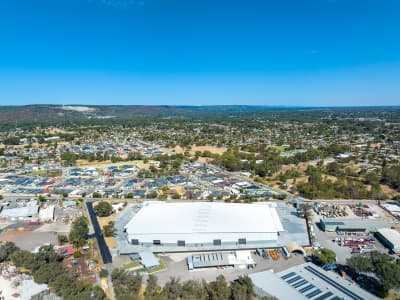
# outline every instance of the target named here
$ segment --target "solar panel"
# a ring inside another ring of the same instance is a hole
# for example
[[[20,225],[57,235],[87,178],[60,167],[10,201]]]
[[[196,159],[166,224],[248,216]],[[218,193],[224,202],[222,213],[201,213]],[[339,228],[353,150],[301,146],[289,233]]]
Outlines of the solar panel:
[[[295,272],[291,272],[287,274],[282,276],[281,278],[285,280],[288,278],[295,276],[297,274]]]
[[[357,300],[362,300],[364,299],[360,297],[348,289],[339,284],[335,281],[330,278],[314,268],[310,266],[306,266],[305,269],[317,276],[321,279],[333,286],[345,294],[352,299]]]
[[[304,293],[315,287],[314,285],[310,284],[309,285],[299,290],[300,293]]]
[[[332,296],[333,294],[332,292],[328,292],[324,294],[313,300],[323,300],[328,298]]]
[[[293,287],[296,288],[296,289],[305,284],[309,282],[308,281],[304,279],[299,282],[292,284]]]
[[[329,300],[341,300],[343,299],[337,296],[336,296],[333,298]]]
[[[291,284],[297,281],[302,279],[302,277],[301,276],[297,276],[288,280],[287,281],[288,284]]]
[[[310,299],[315,296],[323,292],[319,289],[316,290],[306,295],[306,297]]]

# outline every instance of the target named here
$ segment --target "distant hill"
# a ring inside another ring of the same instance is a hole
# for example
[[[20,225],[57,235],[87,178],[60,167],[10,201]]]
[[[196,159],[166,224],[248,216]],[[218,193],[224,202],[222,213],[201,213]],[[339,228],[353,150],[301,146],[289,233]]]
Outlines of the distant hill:
[[[203,114],[219,112],[225,113],[248,112],[253,112],[261,110],[266,110],[281,109],[284,107],[248,106],[194,106],[156,106],[134,105],[103,105],[99,106],[87,105],[68,105],[64,106],[58,105],[28,105],[24,106],[0,106],[0,122],[31,121],[36,121],[45,119],[52,120],[71,118],[109,118],[113,117],[118,118],[125,118],[143,116],[185,116],[193,114]]]
[[[166,105],[158,106],[134,105],[64,105],[41,105],[14,106],[0,106],[0,123],[5,124],[13,124],[42,123],[54,123],[74,121],[86,121],[98,119],[107,119],[112,118],[125,119],[149,117],[182,117],[205,116],[267,112],[295,112],[319,110],[328,111],[341,111],[345,110],[360,111],[377,111],[381,110],[391,111],[395,110],[398,111],[400,107],[379,107],[329,108],[307,107],[264,106],[230,105],[202,106],[170,106]]]

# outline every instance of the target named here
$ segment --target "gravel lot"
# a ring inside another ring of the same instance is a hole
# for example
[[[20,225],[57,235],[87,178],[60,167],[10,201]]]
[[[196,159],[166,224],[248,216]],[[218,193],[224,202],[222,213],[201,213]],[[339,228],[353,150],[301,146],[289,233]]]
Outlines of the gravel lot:
[[[318,225],[314,223],[315,234],[316,236],[316,240],[322,247],[332,249],[336,254],[337,263],[341,264],[345,264],[347,259],[351,257],[351,247],[340,247],[337,243],[332,241],[337,237],[345,237],[337,234],[333,232],[325,232],[320,229]],[[388,253],[388,250],[377,240],[372,250],[376,250],[384,253]],[[314,222],[315,220],[319,221],[319,216],[314,216]],[[364,238],[361,236],[355,236],[355,238]],[[372,235],[367,236],[372,238]]]
[[[0,240],[5,241],[11,241],[15,243],[19,247],[24,250],[32,251],[36,248],[45,244],[50,243],[54,245],[57,241],[57,232],[43,232],[21,231],[9,231],[0,235]]]
[[[61,234],[68,234],[70,231],[71,224],[54,223],[50,223],[48,224],[44,224],[34,231],[37,232],[55,232]]]

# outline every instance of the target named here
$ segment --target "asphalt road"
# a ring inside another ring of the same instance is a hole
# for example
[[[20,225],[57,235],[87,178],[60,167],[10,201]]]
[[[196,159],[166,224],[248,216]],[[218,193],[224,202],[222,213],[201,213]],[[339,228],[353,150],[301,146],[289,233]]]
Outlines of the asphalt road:
[[[112,257],[108,247],[107,246],[103,235],[95,213],[93,207],[93,203],[88,201],[85,201],[94,231],[94,236],[97,240],[101,256],[102,256],[103,263],[106,264],[112,263]]]

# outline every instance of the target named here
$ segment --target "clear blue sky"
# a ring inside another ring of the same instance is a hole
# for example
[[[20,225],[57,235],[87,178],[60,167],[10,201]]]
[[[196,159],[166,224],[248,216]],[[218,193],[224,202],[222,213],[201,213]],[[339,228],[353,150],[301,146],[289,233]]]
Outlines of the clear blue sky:
[[[400,1],[372,0],[292,0],[179,0],[0,0],[0,105],[37,103],[74,104],[181,104],[191,105],[222,104],[338,106],[349,105],[400,105]]]

